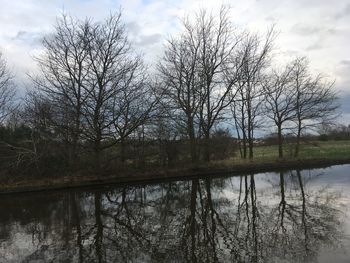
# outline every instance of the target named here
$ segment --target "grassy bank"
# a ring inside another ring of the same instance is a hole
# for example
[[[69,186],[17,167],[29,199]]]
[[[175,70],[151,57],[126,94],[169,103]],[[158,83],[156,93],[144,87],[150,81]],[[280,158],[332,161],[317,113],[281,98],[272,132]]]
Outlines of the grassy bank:
[[[140,172],[128,171],[118,175],[109,175],[102,178],[92,175],[87,176],[83,175],[71,175],[45,179],[27,180],[0,184],[0,193],[8,193],[69,188],[76,187],[111,184],[114,183],[147,182],[177,179],[187,179],[200,176],[213,176],[233,175],[283,170],[317,168],[340,164],[346,164],[350,163],[350,141],[331,141],[323,142],[315,141],[301,145],[300,156],[297,158],[292,157],[293,149],[293,145],[286,145],[285,149],[285,158],[281,160],[277,155],[277,146],[259,146],[255,148],[255,156],[253,160],[246,160],[242,159],[238,156],[223,160],[217,161],[213,161],[208,164],[202,164],[196,167],[188,168],[184,167],[180,168],[166,169],[153,169],[148,171]]]
[[[350,159],[350,141],[312,141],[301,144],[300,149],[300,155],[296,158],[293,157],[294,149],[294,144],[288,144],[284,146],[284,160],[306,160],[315,159],[338,160],[343,160]],[[262,145],[254,148],[254,163],[259,163],[272,162],[278,160],[278,146],[274,145],[266,146]],[[216,165],[221,165],[225,166],[235,164],[250,163],[250,160],[245,160],[239,157],[240,156],[236,156],[225,160],[223,160],[212,162]]]

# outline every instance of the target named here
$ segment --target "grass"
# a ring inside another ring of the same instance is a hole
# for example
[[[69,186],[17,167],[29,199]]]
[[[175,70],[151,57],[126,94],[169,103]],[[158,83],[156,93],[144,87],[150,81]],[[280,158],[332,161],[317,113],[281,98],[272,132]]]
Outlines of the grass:
[[[326,142],[316,142],[315,144],[311,145],[304,145],[303,144],[301,153],[300,158],[325,158],[336,159],[340,158],[341,159],[350,158],[350,141],[328,141]]]
[[[300,150],[299,157],[294,158],[293,154],[295,145],[293,144],[286,144],[284,147],[284,160],[297,160],[318,159],[337,160],[350,159],[350,141],[311,141],[300,145]],[[274,161],[278,160],[278,145],[270,145],[268,146],[256,146],[254,149],[254,155],[253,162],[256,163],[274,162]],[[225,160],[215,161],[213,163],[214,166],[221,165],[226,166],[234,164],[242,164],[247,163],[252,161],[243,159],[239,155]]]

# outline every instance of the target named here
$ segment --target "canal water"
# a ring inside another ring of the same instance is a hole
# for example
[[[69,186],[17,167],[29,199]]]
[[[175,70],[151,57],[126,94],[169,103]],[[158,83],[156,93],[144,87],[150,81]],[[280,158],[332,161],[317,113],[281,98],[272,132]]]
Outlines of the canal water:
[[[137,185],[113,185],[102,187],[0,196],[0,262],[181,262],[350,262],[350,164],[320,169],[257,174],[217,178],[210,177],[179,181],[174,181]]]

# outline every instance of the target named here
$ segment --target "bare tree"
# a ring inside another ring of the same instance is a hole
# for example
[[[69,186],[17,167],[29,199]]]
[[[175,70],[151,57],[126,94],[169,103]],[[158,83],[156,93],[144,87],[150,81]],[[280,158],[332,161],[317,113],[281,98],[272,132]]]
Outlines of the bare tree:
[[[0,121],[2,124],[5,120],[13,110],[15,107],[14,103],[15,91],[15,86],[13,80],[14,80],[14,76],[9,69],[7,65],[7,63],[3,56],[1,52],[0,53]]]
[[[197,118],[200,105],[200,81],[198,72],[199,62],[199,52],[201,41],[198,37],[197,27],[192,25],[186,18],[183,22],[184,32],[177,38],[173,38],[168,41],[163,59],[159,65],[160,78],[163,82],[163,94],[164,92],[163,104],[175,121],[185,132],[190,142],[190,151],[192,163],[197,162],[198,158],[197,140],[198,138],[198,122]]]
[[[19,141],[14,144],[9,146],[15,150],[17,154],[17,166],[21,167],[22,163],[34,164],[38,172],[42,172],[39,166],[41,160],[49,156],[49,154],[55,153],[58,149],[51,142],[61,142],[62,133],[57,126],[53,125],[53,119],[55,119],[55,113],[54,108],[50,100],[43,94],[37,91],[28,91],[24,99],[19,112],[22,124],[29,128],[30,132],[30,136],[24,141]]]
[[[295,117],[295,104],[296,90],[292,86],[292,75],[293,67],[288,64],[282,72],[273,71],[263,84],[264,89],[265,101],[265,116],[271,120],[272,120],[277,129],[278,143],[278,154],[279,158],[283,158],[283,129],[290,128],[288,125]]]
[[[71,159],[76,160],[79,146],[85,146],[94,153],[96,169],[100,170],[100,156],[102,151],[114,145],[128,136],[138,127],[146,121],[155,103],[151,99],[151,85],[141,57],[135,55],[127,38],[127,33],[121,19],[121,13],[119,12],[98,23],[89,19],[79,20],[64,16],[57,21],[54,33],[43,40],[45,51],[37,60],[41,70],[41,76],[32,79],[40,88],[41,93],[47,98],[54,112],[55,117],[51,119],[56,130],[60,132],[61,138],[71,149]],[[150,99],[146,99],[146,94]]]
[[[244,38],[239,48],[238,54],[235,54],[232,59],[233,68],[235,72],[232,74],[238,74],[235,90],[231,91],[231,110],[235,123],[238,138],[243,144],[243,148],[241,151],[241,156],[246,159],[248,150],[249,148],[249,159],[253,158],[253,148],[254,132],[256,128],[259,128],[261,119],[257,118],[262,114],[263,96],[264,92],[261,83],[264,76],[264,72],[269,64],[271,50],[275,34],[272,27],[268,32],[264,40],[263,40],[256,34],[247,34]],[[228,68],[227,72],[228,76],[232,75],[231,68]]]
[[[128,72],[125,72],[125,76],[120,82],[120,89],[113,99],[113,115],[115,134],[115,141],[120,142],[121,148],[121,160],[123,164],[125,160],[125,147],[126,139],[135,131],[144,124],[151,118],[159,99],[154,89],[157,83],[151,83],[151,82],[145,68],[142,63],[141,58],[137,58],[133,61],[133,65]]]
[[[199,64],[198,73],[200,77],[201,91],[201,101],[199,113],[201,131],[203,132],[205,142],[204,155],[204,159],[206,162],[210,161],[210,152],[209,141],[212,128],[220,119],[224,111],[230,103],[228,99],[230,93],[237,81],[237,74],[232,74],[229,78],[225,78],[225,69],[229,66],[231,57],[235,52],[241,40],[241,35],[234,31],[229,19],[229,8],[222,7],[217,18],[212,15],[208,15],[205,11],[201,11],[197,17],[197,23],[195,26],[198,38],[201,42],[199,52]]]
[[[118,93],[122,91],[123,87],[123,81],[127,79],[126,73],[134,70],[135,64],[131,57],[132,50],[128,41],[126,31],[121,19],[121,12],[111,16],[102,23],[90,23],[87,25],[88,29],[87,47],[88,59],[90,66],[87,91],[89,95],[83,107],[84,124],[85,128],[83,132],[86,139],[91,142],[95,158],[95,164],[98,171],[101,165],[100,156],[102,151],[112,146],[116,143],[113,139],[114,137],[114,129],[116,118],[114,106],[115,106],[115,99]]]
[[[296,124],[296,143],[294,157],[298,157],[299,153],[301,137],[303,131],[317,126],[322,123],[329,123],[335,116],[338,106],[336,103],[336,95],[333,89],[334,82],[330,83],[324,80],[322,76],[318,75],[314,77],[309,73],[308,62],[304,56],[300,58],[296,58],[293,62],[293,70],[292,74],[293,82],[293,86],[296,92],[295,103],[295,108],[296,112],[294,120]]]
[[[171,166],[178,157],[177,145],[177,141],[181,135],[180,130],[177,126],[177,122],[172,119],[162,107],[158,107],[154,118],[152,118],[150,134],[152,138],[153,138],[157,141],[158,151],[158,157],[159,163],[163,166]]]
[[[229,9],[225,7],[222,7],[217,18],[203,10],[198,13],[193,21],[189,19],[184,19],[183,24],[184,28],[184,32],[177,38],[169,40],[165,54],[159,68],[166,90],[165,94],[173,108],[176,119],[180,121],[190,141],[191,160],[195,163],[198,159],[198,138],[204,136],[204,161],[210,161],[210,152],[209,141],[212,129],[217,122],[221,119],[224,109],[228,108],[229,102],[227,99],[232,88],[237,80],[236,75],[232,74],[228,77],[225,72],[240,40],[240,34],[235,34],[228,15]]]
[[[87,75],[89,71],[89,64],[87,60],[87,39],[89,21],[83,22],[75,20],[65,15],[57,20],[54,33],[43,40],[44,50],[44,54],[36,59],[41,71],[41,76],[32,79],[55,109],[56,117],[53,124],[63,133],[69,152],[69,159],[74,163],[78,155],[79,140],[81,139],[82,119],[82,108],[87,98],[88,93],[86,89],[87,81]]]

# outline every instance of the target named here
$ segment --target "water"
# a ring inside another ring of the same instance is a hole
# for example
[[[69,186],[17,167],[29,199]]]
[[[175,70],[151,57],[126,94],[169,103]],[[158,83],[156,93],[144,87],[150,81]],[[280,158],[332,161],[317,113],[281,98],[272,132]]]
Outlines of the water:
[[[331,168],[277,173],[268,173],[234,177],[196,179],[185,181],[174,181],[155,184],[112,186],[100,188],[0,196],[0,262],[170,262],[350,262],[350,164]]]

